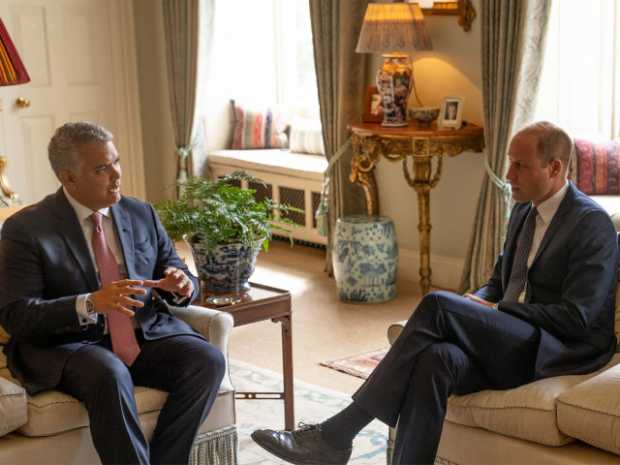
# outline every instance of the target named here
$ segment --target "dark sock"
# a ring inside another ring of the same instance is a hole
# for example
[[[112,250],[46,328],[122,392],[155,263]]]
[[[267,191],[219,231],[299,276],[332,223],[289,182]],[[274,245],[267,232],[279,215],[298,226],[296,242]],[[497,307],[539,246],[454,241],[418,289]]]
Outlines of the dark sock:
[[[324,439],[332,446],[337,449],[345,449],[351,447],[352,442],[355,437],[365,426],[371,422],[374,418],[354,402],[343,410],[332,417],[321,423],[321,431]]]

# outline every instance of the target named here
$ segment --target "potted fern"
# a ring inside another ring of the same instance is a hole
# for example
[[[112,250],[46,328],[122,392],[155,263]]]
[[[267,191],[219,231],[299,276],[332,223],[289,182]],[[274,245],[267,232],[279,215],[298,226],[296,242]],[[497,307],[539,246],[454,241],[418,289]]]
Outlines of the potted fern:
[[[288,233],[288,230],[274,223],[274,212],[283,213],[300,210],[284,205],[276,204],[271,199],[255,200],[254,190],[241,188],[230,182],[244,180],[261,182],[241,171],[237,171],[216,181],[209,180],[202,177],[191,177],[183,185],[182,191],[178,199],[160,203],[156,207],[163,225],[173,240],[185,239],[191,247],[199,278],[209,293],[239,293],[249,289],[248,281],[255,268],[256,258],[261,248],[267,251],[274,229]],[[278,223],[294,224],[286,219],[279,218]]]

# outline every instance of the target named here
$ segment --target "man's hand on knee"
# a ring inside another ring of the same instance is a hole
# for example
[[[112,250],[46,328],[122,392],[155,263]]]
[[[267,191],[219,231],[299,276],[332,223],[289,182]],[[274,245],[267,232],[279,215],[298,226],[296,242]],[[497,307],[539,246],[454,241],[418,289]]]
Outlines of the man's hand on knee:
[[[146,294],[146,290],[139,286],[143,286],[143,280],[134,280],[127,279],[116,281],[103,287],[99,290],[91,294],[90,298],[97,313],[107,314],[113,312],[119,312],[124,314],[129,317],[133,317],[134,313],[133,308],[140,308],[144,306],[143,302],[132,298],[131,296]]]
[[[488,301],[470,293],[467,293],[462,296],[464,297],[475,302],[492,309],[496,309],[497,308],[495,303]]]

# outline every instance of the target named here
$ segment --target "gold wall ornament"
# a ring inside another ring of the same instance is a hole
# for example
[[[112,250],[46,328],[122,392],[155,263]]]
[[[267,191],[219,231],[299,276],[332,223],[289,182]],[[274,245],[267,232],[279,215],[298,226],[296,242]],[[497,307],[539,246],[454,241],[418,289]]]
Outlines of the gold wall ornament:
[[[432,8],[422,8],[423,15],[453,15],[458,16],[458,24],[466,31],[470,31],[473,22],[477,15],[472,3],[471,0],[458,0],[454,1],[434,1]]]
[[[418,201],[418,223],[420,250],[420,287],[425,295],[431,287],[430,248],[430,234],[432,226],[430,222],[430,191],[440,182],[444,156],[454,157],[466,151],[481,152],[484,147],[483,128],[467,122],[461,129],[438,129],[434,127],[422,129],[417,127],[388,128],[375,123],[351,124],[353,155],[351,165],[350,182],[359,184],[364,191],[368,216],[379,214],[378,189],[374,173],[376,165],[382,157],[390,161],[402,161],[403,175],[407,183],[415,190]]]

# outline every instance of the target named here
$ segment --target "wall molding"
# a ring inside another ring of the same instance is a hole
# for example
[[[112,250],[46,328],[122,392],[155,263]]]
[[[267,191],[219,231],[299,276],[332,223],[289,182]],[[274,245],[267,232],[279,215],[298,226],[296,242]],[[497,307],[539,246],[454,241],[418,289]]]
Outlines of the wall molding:
[[[465,260],[464,258],[439,255],[435,253],[431,253],[430,259],[432,272],[431,280],[433,285],[447,290],[458,291]],[[419,271],[420,263],[418,250],[399,248],[398,279],[414,282],[419,289]]]

